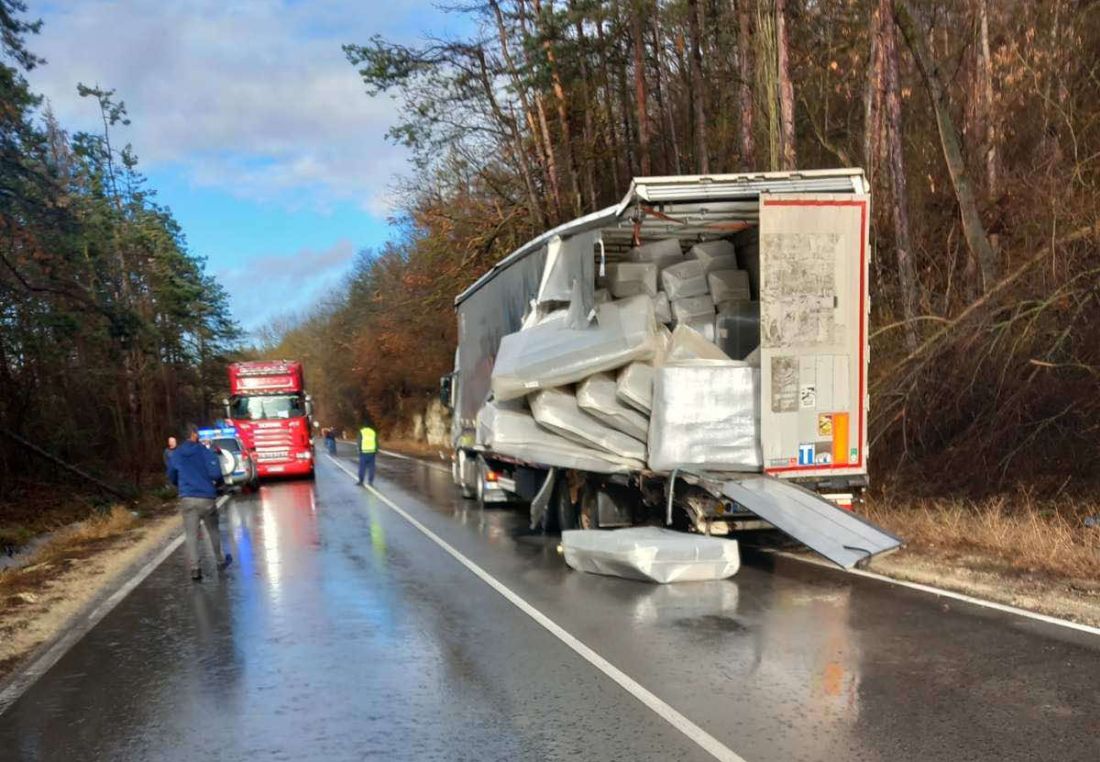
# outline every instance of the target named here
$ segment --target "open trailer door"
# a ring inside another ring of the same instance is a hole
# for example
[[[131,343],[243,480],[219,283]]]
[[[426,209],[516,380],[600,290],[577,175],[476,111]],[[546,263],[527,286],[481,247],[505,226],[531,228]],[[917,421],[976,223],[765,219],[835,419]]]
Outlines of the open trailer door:
[[[761,318],[761,438],[765,473],[776,477],[827,480],[839,486],[864,484],[867,470],[867,295],[869,196],[860,194],[762,194],[759,212],[759,283]]]
[[[730,480],[722,491],[736,502],[829,559],[846,568],[900,545],[900,539],[790,481],[796,479],[839,487],[865,484],[867,469],[867,383],[868,252],[869,196],[856,193],[761,194],[759,204],[759,284],[761,316],[761,439],[765,475]]]

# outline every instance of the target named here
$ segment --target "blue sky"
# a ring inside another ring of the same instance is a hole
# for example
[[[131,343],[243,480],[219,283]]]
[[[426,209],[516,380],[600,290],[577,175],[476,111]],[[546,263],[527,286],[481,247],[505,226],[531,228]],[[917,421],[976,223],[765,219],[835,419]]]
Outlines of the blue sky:
[[[152,186],[181,223],[193,252],[202,255],[230,293],[235,316],[251,331],[277,318],[304,311],[339,283],[358,250],[378,247],[387,239],[394,177],[406,171],[406,154],[383,138],[398,109],[391,97],[368,98],[354,68],[346,62],[340,44],[367,41],[374,34],[410,43],[428,34],[446,36],[462,21],[437,9],[430,0],[397,0],[387,3],[340,0],[61,0],[30,3],[29,16],[42,18],[46,26],[29,44],[49,62],[28,76],[34,89],[47,97],[63,126],[70,130],[95,129],[98,115],[90,101],[76,96],[77,81],[115,89],[127,106],[132,123],[113,138],[117,144],[131,143]]]

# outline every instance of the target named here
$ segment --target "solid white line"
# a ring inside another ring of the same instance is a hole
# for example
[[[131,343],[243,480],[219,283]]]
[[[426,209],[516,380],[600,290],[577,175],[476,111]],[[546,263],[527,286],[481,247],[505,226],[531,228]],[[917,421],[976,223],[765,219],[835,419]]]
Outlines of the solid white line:
[[[184,537],[182,533],[174,538],[128,580],[72,627],[46,651],[18,673],[0,694],[0,714],[4,713],[19,697],[47,672],[83,637],[89,632],[131,592],[139,585],[184,542]],[[216,500],[216,507],[220,509],[229,499],[230,495],[223,495]]]
[[[725,762],[745,762],[744,759],[609,662],[449,544],[410,514],[373,487],[364,487],[489,586],[551,633],[567,646],[618,684],[629,693],[714,757]],[[329,455],[334,464],[354,479],[357,475],[333,456]]]
[[[876,573],[858,569],[843,570],[830,563],[814,558],[806,557],[784,551],[770,551],[777,555],[805,563],[816,565],[879,581],[961,601],[982,607],[996,610],[1047,623],[1100,636],[1100,628],[1059,618],[996,602],[978,598],[961,593],[925,584],[898,579]]]

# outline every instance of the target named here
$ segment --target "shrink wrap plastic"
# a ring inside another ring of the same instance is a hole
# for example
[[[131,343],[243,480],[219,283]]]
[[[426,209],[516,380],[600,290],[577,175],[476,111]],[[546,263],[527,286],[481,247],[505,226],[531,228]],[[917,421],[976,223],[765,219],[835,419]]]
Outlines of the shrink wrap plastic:
[[[678,299],[671,302],[671,310],[673,319],[678,323],[692,323],[709,322],[714,318],[715,305],[710,295],[703,295]]]
[[[716,270],[708,273],[707,277],[711,295],[714,303],[717,304],[728,301],[751,301],[751,295],[748,272],[740,270]]]
[[[730,255],[722,255],[724,256],[715,257],[709,260],[704,263],[704,269],[706,273],[725,270],[734,270],[738,269],[738,264],[736,256]]]
[[[668,349],[671,339],[671,335],[667,330],[662,328],[658,334],[659,347],[652,361],[631,363],[625,367],[618,373],[616,381],[616,396],[623,402],[648,416],[652,402],[653,370],[655,363],[659,363]]]
[[[507,400],[523,396],[533,391],[577,382],[594,373],[614,369],[634,361],[651,359],[659,346],[652,298],[641,296],[626,300],[601,304],[596,307],[597,320],[583,329],[569,329],[563,319],[553,319],[502,337],[492,375],[491,388],[496,399]]]
[[[735,262],[736,250],[734,244],[724,239],[719,239],[695,244],[689,251],[689,256],[702,262],[707,266],[714,260],[720,258],[733,258]]]
[[[635,362],[627,366],[619,372],[616,381],[616,396],[625,403],[638,410],[648,415],[652,405],[652,393],[654,366],[647,362]]]
[[[644,443],[648,435],[648,418],[622,402],[616,395],[616,379],[609,373],[602,373],[593,375],[578,385],[576,391],[576,401],[581,410],[598,419],[607,425]]]
[[[723,309],[716,319],[717,343],[731,359],[741,360],[760,345],[760,302],[730,302],[723,305]]]
[[[540,427],[528,412],[520,410],[518,406],[504,406],[496,402],[488,402],[480,411],[478,417],[478,437],[482,444],[492,448],[494,453],[508,456],[527,462],[563,468],[571,468],[598,473],[624,473],[637,470],[644,466],[641,462],[605,453],[582,446]]]
[[[654,300],[655,315],[657,322],[666,325],[672,321],[672,314],[670,302],[666,294],[663,291],[658,293]]]
[[[692,360],[715,360],[728,362],[731,358],[709,340],[698,330],[691,326],[682,324],[677,326],[672,333],[664,357],[665,362],[673,363]]]
[[[715,343],[716,333],[716,327],[713,319],[702,319],[682,324],[694,330],[708,342]]]
[[[668,472],[675,468],[712,471],[759,471],[762,467],[759,433],[759,395],[760,371],[743,363],[730,361],[699,360],[661,365],[654,373],[653,405],[649,434],[649,467],[655,471]]]
[[[654,263],[661,270],[670,265],[683,261],[683,254],[678,240],[673,238],[656,241],[632,249],[628,258],[633,262],[643,262]]]
[[[657,295],[657,282],[658,266],[653,263],[624,262],[608,264],[607,270],[609,289],[614,298],[625,298],[644,294],[652,297]]]
[[[582,446],[597,448],[611,454],[643,463],[646,456],[644,443],[603,423],[580,409],[575,395],[570,391],[555,388],[537,392],[528,399],[535,421],[541,426],[556,434],[576,442]]]
[[[608,302],[612,300],[612,296],[606,288],[596,289],[594,293],[594,304],[600,304]]]
[[[706,294],[708,289],[704,264],[700,260],[690,259],[677,264],[667,267],[660,273],[663,289],[672,301],[688,297]]]
[[[566,563],[573,569],[585,572],[662,583],[726,579],[739,570],[739,549],[736,541],[683,533],[657,527],[637,527],[610,531],[570,530],[562,532],[562,548]]]

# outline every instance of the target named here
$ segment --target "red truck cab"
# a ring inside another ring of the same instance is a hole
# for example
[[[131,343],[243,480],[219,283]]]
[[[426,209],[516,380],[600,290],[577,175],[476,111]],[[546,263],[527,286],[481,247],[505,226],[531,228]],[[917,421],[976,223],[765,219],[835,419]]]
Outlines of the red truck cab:
[[[283,361],[234,362],[228,366],[230,397],[226,402],[226,419],[238,432],[247,449],[252,453],[260,477],[294,475],[313,477],[314,469],[314,454],[312,438],[312,401],[304,389],[302,365],[299,361]]]

